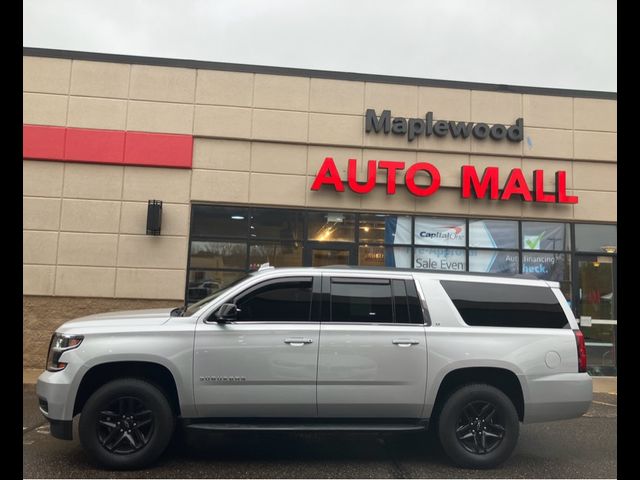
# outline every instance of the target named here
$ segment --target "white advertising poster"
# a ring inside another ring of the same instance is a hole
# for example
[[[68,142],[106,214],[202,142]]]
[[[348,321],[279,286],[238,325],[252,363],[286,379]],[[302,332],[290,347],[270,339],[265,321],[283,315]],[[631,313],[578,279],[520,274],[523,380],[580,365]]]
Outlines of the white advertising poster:
[[[462,272],[466,270],[466,254],[464,249],[438,248],[415,248],[414,268],[421,269],[448,271],[458,271]]]
[[[416,245],[428,245],[448,247],[464,247],[466,243],[466,223],[464,219],[439,218],[421,217],[416,217],[415,222],[414,240]]]

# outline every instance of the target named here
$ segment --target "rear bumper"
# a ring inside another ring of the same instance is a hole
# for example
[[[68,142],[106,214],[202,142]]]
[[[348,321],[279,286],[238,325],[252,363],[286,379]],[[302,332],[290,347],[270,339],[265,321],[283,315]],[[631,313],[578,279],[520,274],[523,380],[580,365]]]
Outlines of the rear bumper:
[[[545,376],[527,377],[523,381],[528,387],[528,397],[525,401],[524,423],[533,423],[575,418],[582,416],[590,407],[593,395],[592,388],[592,380],[588,373],[563,373]]]

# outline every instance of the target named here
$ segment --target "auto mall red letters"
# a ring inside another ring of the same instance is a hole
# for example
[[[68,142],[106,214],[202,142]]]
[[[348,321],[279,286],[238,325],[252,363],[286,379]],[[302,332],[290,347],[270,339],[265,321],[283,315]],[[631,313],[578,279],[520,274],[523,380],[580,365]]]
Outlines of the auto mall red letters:
[[[578,204],[578,197],[566,193],[566,171],[555,171],[555,192],[544,192],[545,171],[536,169],[531,177],[526,178],[521,168],[515,168],[506,174],[497,167],[488,167],[479,173],[474,165],[463,165],[461,169],[461,198],[484,198],[503,201],[518,197],[527,202]],[[427,197],[436,193],[440,187],[441,177],[438,168],[431,163],[423,162],[407,165],[403,162],[387,160],[367,160],[366,179],[357,179],[357,159],[348,159],[346,185],[355,193],[366,194],[375,189],[377,172],[386,172],[386,192],[390,195],[396,194],[396,179],[398,172],[405,172],[404,183],[409,192],[418,197]],[[435,125],[442,125],[442,135],[438,135],[435,130],[428,127],[432,120],[432,112],[427,113],[426,120],[395,118],[391,121],[390,112],[385,110],[378,121],[373,110],[367,110],[365,121],[365,132],[378,132],[404,134],[410,133],[408,140],[419,134],[444,136],[445,125],[455,139],[460,132],[473,132],[474,137],[488,141],[488,135],[494,142],[506,138],[510,141],[521,141],[524,134],[523,120],[518,118],[511,128],[498,124],[490,127],[483,123],[462,125],[462,122],[436,121]],[[310,189],[316,191],[323,187],[332,188],[337,192],[345,192],[345,183],[332,157],[325,157]],[[418,185],[415,178],[417,174],[430,176],[431,181],[429,185]],[[479,135],[475,134],[479,127]]]

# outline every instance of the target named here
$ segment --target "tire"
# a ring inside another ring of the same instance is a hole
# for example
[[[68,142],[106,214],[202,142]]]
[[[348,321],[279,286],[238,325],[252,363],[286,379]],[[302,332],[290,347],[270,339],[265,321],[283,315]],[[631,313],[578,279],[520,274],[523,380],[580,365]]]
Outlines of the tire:
[[[80,443],[96,462],[108,468],[120,470],[142,468],[154,462],[163,453],[170,441],[174,430],[175,418],[170,405],[164,393],[154,385],[146,381],[132,378],[113,380],[98,388],[89,398],[85,404],[80,417],[79,428]]]
[[[438,422],[438,437],[445,453],[455,465],[464,468],[484,469],[496,467],[508,459],[516,446],[519,433],[519,418],[515,407],[512,402],[501,390],[486,384],[469,384],[458,389],[447,398],[440,412]]]

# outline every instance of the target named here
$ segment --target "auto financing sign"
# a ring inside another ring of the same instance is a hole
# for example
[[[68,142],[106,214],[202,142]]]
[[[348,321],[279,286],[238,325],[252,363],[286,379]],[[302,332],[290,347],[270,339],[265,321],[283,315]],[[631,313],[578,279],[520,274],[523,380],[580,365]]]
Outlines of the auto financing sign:
[[[526,176],[521,168],[514,168],[507,172],[493,166],[478,170],[474,165],[462,165],[461,170],[461,197],[505,201],[515,197],[527,202],[571,204],[578,204],[578,197],[567,193],[566,181],[566,171],[546,172],[540,169],[534,170],[532,176]],[[436,165],[428,162],[419,162],[411,164],[390,159],[379,160],[373,159],[367,160],[365,178],[358,178],[358,159],[347,159],[347,179],[341,177],[334,157],[325,157],[312,183],[311,190],[328,189],[343,193],[347,188],[358,194],[367,194],[375,188],[378,173],[386,174],[386,194],[395,195],[397,190],[396,179],[399,172],[403,172],[405,188],[415,197],[427,197],[437,194],[441,183],[441,175]],[[456,141],[464,141],[471,136],[482,142],[523,142],[525,125],[522,118],[515,119],[512,125],[433,120],[433,112],[428,112],[424,118],[414,118],[392,117],[390,110],[385,110],[379,115],[372,109],[368,109],[365,116],[365,132],[370,135],[376,134],[406,136],[408,143],[419,137],[442,137],[449,136]],[[555,185],[554,192],[544,191],[545,178],[554,177]],[[421,177],[431,178],[428,186],[415,180]]]

